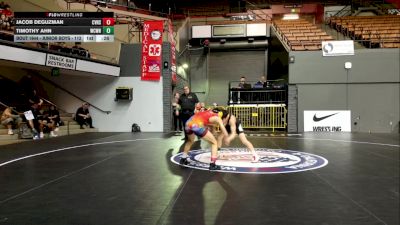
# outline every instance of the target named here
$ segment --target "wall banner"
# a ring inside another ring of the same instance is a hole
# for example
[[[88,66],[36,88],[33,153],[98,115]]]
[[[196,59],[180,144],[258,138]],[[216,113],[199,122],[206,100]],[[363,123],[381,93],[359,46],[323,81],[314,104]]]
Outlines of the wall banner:
[[[346,40],[344,41],[322,41],[322,52],[323,56],[337,56],[350,55],[354,55],[354,41],[352,40]]]
[[[338,110],[332,111],[324,110],[312,111],[304,110],[304,132],[351,132],[351,110]]]
[[[145,21],[143,26],[142,45],[141,79],[141,80],[158,81],[160,80],[162,64],[162,41],[163,25],[163,21]]]
[[[168,23],[168,41],[170,42],[171,48],[171,62],[170,60],[171,67],[170,65],[171,70],[172,82],[175,83],[176,83],[177,79],[176,74],[176,43],[174,39],[174,34],[172,21],[169,18]]]

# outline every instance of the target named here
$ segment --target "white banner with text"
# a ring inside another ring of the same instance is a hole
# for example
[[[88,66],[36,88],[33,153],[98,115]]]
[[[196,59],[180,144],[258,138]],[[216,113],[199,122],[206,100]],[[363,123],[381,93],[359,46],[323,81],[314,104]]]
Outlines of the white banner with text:
[[[321,110],[314,111],[308,110],[304,110],[304,132],[351,132],[351,110],[339,110],[335,111]]]
[[[350,40],[346,40],[344,41],[322,41],[322,52],[323,56],[337,56],[350,55],[354,55],[354,41]]]

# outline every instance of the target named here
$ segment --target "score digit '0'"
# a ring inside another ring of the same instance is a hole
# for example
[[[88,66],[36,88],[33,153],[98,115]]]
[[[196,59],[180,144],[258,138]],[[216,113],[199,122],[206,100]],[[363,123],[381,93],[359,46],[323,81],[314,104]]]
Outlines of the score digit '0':
[[[114,18],[103,18],[103,24],[101,25],[106,26],[112,26],[116,23],[115,22]]]

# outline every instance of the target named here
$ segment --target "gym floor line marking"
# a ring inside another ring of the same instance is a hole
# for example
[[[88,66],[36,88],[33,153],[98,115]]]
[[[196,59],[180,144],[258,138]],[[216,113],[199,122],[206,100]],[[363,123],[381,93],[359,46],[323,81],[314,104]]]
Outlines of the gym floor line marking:
[[[106,144],[121,143],[125,142],[144,141],[150,140],[163,139],[164,138],[148,138],[146,139],[125,140],[117,141],[101,142],[88,144],[73,146],[48,151],[34,154],[25,156],[8,161],[5,162],[0,164],[0,167],[22,160],[52,153],[57,152],[83,147],[99,145]],[[286,137],[276,137],[276,136],[272,138],[278,138],[299,139],[309,140],[324,141],[344,142],[353,143],[366,144],[377,145],[395,147],[400,147],[400,145],[387,144],[383,143],[366,142],[354,141],[339,140],[329,139],[322,139],[308,138]],[[258,137],[256,136],[252,136],[256,138]]]
[[[331,139],[324,139],[312,138],[308,138],[290,137],[282,137],[276,136],[272,138],[279,138],[296,139],[313,140],[322,141],[326,141],[343,142],[352,143],[365,144],[378,145],[394,147],[400,147],[400,145],[389,144],[381,143],[370,142],[356,141],[339,140]],[[259,136],[251,136],[256,138]]]
[[[71,176],[80,172],[103,162],[110,159],[115,156],[112,156],[107,158],[96,162],[77,170],[69,173],[57,178],[44,183],[20,193],[9,197],[5,199],[0,201],[0,205],[5,203],[9,201],[17,198],[21,196],[31,192],[39,189],[50,184],[52,184],[60,180]]]
[[[8,161],[5,162],[0,164],[0,167],[4,166],[11,163],[26,159],[31,158],[38,156],[49,154],[51,153],[63,151],[73,149],[84,147],[91,146],[106,144],[111,144],[125,142],[144,141],[150,140],[161,139],[163,138],[146,138],[148,139],[144,139],[126,140],[117,141],[101,142],[93,143],[80,145],[72,146],[59,149],[52,150],[44,152],[34,154],[25,156]]]

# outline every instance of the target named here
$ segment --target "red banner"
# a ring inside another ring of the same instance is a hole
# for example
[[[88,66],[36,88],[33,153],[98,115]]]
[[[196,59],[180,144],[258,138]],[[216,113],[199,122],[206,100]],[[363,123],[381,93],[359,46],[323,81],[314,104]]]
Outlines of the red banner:
[[[168,23],[168,41],[170,42],[171,48],[171,62],[170,60],[171,68],[172,82],[175,83],[176,83],[177,79],[176,74],[176,43],[174,37],[172,21],[169,18]]]
[[[145,80],[158,81],[160,80],[162,64],[162,45],[163,21],[145,21],[143,26],[142,45],[142,60],[141,67],[142,71],[141,76],[141,80]]]

